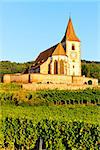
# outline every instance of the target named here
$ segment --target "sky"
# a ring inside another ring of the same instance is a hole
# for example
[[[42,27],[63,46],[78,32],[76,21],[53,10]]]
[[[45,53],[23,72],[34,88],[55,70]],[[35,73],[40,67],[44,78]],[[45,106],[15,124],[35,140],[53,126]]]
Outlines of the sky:
[[[100,61],[100,1],[92,0],[80,0],[82,1],[76,0],[72,0],[68,1],[62,0],[40,0],[5,0],[1,0],[0,3],[0,60],[8,60],[14,62],[26,62],[35,60],[39,53],[56,44],[60,42],[63,37],[64,36],[67,25],[70,16],[72,20],[72,21],[76,34],[81,41],[81,59],[96,61]]]

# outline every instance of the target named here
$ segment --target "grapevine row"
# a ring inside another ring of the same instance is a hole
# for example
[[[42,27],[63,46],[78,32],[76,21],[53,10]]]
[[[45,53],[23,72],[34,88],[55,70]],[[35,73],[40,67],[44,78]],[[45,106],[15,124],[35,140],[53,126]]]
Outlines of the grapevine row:
[[[3,135],[2,142],[2,147],[7,148],[20,149],[29,149],[36,150],[39,144],[39,139],[41,138],[43,142],[42,143],[42,148],[44,148],[47,150],[63,150],[70,149],[68,150],[78,149],[82,150],[84,149],[86,150],[91,149],[95,150],[99,149],[99,141],[100,143],[99,135],[100,133],[99,126],[94,124],[88,124],[83,122],[79,122],[73,121],[75,122],[70,121],[68,122],[49,119],[42,120],[41,122],[35,123],[32,120],[24,118],[12,118],[6,117],[3,121],[2,132],[4,136]]]
[[[21,92],[21,93],[16,91],[15,93],[15,91],[11,91],[5,92],[4,91],[0,93],[0,97],[1,103],[12,103],[16,105],[20,105],[22,102],[25,103],[27,102],[27,104],[34,105],[36,103],[40,105],[42,103],[43,105],[43,103],[47,104],[45,103],[63,104],[81,104],[85,103],[85,104],[89,103],[96,104],[100,103],[100,89],[88,89],[84,90],[69,91],[63,90],[52,90],[32,92],[33,91]]]

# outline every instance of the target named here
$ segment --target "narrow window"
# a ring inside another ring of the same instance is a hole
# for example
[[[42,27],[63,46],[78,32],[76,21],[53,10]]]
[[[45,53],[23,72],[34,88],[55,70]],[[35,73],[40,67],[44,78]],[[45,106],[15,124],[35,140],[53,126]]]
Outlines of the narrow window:
[[[49,63],[48,68],[48,74],[51,74],[51,65]]]
[[[58,63],[55,59],[54,66],[54,74],[58,74]]]
[[[75,50],[75,46],[76,45],[72,44],[72,50]]]
[[[60,74],[64,74],[64,63],[62,59],[60,62]]]

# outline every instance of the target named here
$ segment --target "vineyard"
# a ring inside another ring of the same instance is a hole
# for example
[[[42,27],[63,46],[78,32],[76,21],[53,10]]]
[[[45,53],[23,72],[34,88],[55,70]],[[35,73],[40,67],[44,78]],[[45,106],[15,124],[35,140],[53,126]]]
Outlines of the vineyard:
[[[4,134],[4,147],[10,146],[11,147],[15,147],[18,149],[22,149],[23,146],[25,150],[26,149],[35,149],[36,143],[40,137],[43,139],[44,145],[43,143],[44,148],[51,150],[56,150],[75,149],[90,149],[90,148],[94,150],[99,148],[98,142],[99,140],[99,136],[98,125],[83,123],[85,122],[64,122],[66,121],[63,122],[52,120],[47,119],[37,123],[36,125],[33,120],[21,119],[16,118],[16,119],[9,118],[5,118],[4,122],[4,126],[3,130]]]
[[[1,93],[0,94],[1,103],[11,103],[17,105],[25,104],[32,105],[44,105],[42,104],[48,105],[52,103],[53,104],[86,104],[96,104],[100,103],[100,88],[87,89],[83,90],[73,90],[75,91],[67,90],[50,90],[34,91],[27,91],[23,90],[21,85],[13,84],[0,84]]]
[[[38,150],[42,140],[42,149],[51,150],[100,150],[100,89],[91,89],[71,91],[58,90],[38,91],[35,92],[23,90],[21,85],[15,84],[0,84],[0,94],[1,108],[0,137],[0,146],[1,148],[25,150]]]

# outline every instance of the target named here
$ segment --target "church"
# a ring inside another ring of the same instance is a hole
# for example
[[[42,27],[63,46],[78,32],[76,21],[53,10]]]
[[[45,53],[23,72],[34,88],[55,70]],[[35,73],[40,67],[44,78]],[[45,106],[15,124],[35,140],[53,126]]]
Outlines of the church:
[[[81,76],[81,63],[80,52],[81,54],[80,45],[80,40],[77,36],[74,29],[71,18],[69,18],[69,19],[65,34],[61,41],[61,42],[40,53],[38,57],[36,59],[34,63],[29,71],[31,73],[51,74],[65,75],[72,76]]]
[[[69,18],[68,24],[66,29],[65,34],[61,41],[57,44],[40,53],[34,62],[31,67],[24,72],[20,74],[5,74],[3,80],[6,83],[16,82],[21,83],[41,83],[38,87],[42,86],[44,83],[44,85],[47,83],[55,84],[54,88],[55,87],[60,88],[61,84],[65,85],[64,89],[68,85],[79,85],[81,86],[85,84],[90,84],[90,82],[93,86],[97,86],[98,84],[98,79],[91,78],[87,77],[81,75],[81,53],[80,44],[81,44],[80,40],[77,36],[74,29],[71,18]],[[60,84],[60,86],[57,85]]]

